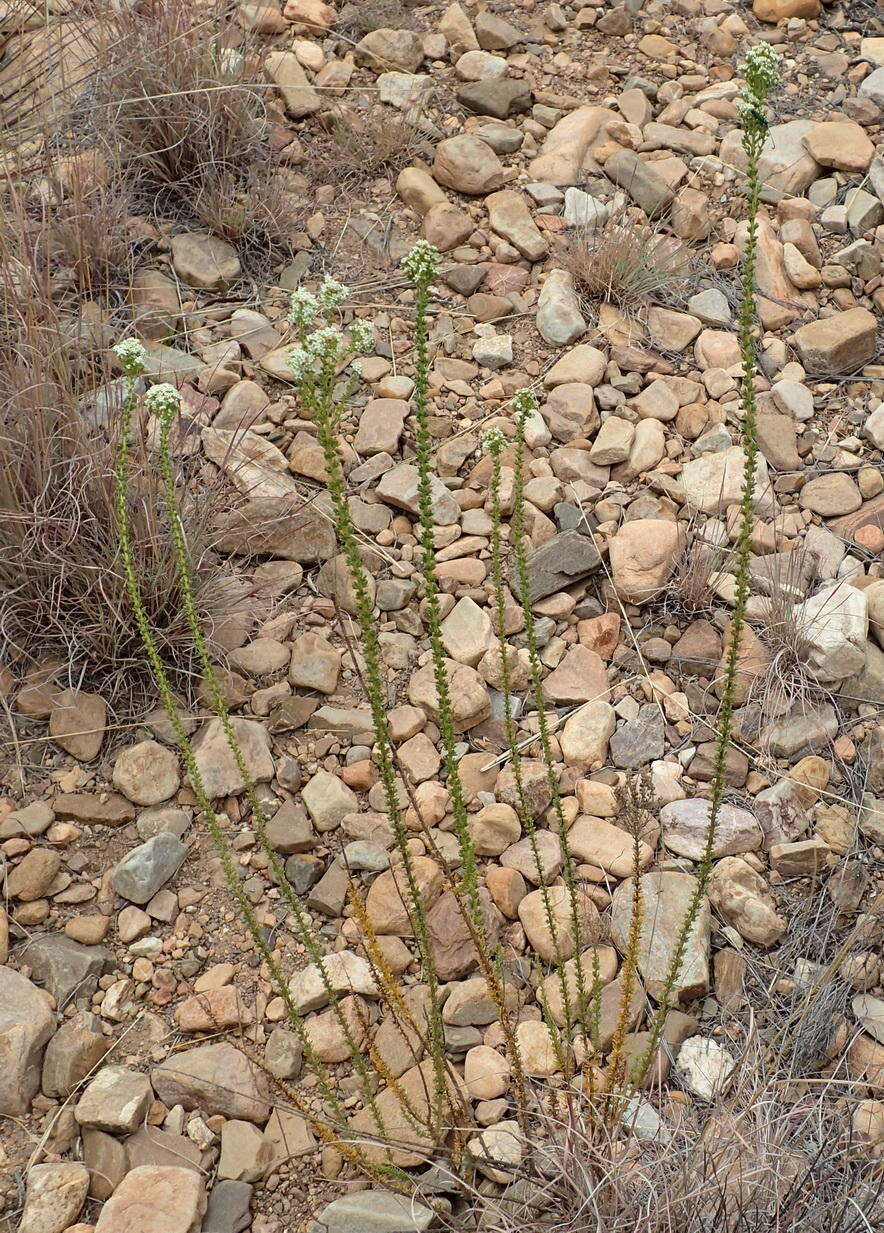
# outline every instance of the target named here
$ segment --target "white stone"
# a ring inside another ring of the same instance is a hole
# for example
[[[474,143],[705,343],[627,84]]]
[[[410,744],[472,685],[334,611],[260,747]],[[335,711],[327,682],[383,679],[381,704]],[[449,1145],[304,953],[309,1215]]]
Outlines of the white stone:
[[[467,1149],[476,1162],[481,1173],[500,1184],[506,1184],[514,1179],[523,1155],[523,1143],[518,1123],[513,1120],[505,1120],[488,1127],[468,1142]]]
[[[378,997],[378,989],[367,960],[354,952],[345,950],[327,955],[323,959],[321,972],[319,963],[313,963],[295,975],[289,983],[289,990],[296,1009],[301,1013],[317,1010],[327,1005],[330,999],[328,990],[341,995],[356,994],[368,997]]]
[[[884,401],[871,412],[866,421],[864,428],[865,435],[877,449],[884,451]]]
[[[862,670],[865,663],[865,644],[868,634],[868,602],[865,593],[842,581],[836,581],[824,587],[793,610],[793,618],[801,635],[810,645],[809,662],[818,677],[824,684],[840,681]]]
[[[604,222],[609,217],[609,210],[608,206],[584,191],[575,187],[568,187],[565,192],[564,219],[570,224],[590,229],[594,229]]]
[[[714,1040],[701,1036],[693,1036],[684,1041],[679,1052],[676,1067],[678,1073],[687,1090],[700,1099],[709,1101],[724,1093],[727,1089],[736,1067],[736,1062],[732,1055]]]
[[[706,514],[722,513],[730,506],[740,502],[745,464],[745,454],[740,446],[733,446],[720,452],[705,455],[686,462],[679,478],[689,504]],[[766,460],[759,454],[755,471],[755,505],[759,513],[770,511],[772,502]]]
[[[563,346],[575,342],[586,332],[586,322],[582,315],[575,289],[574,278],[569,271],[554,268],[548,275],[541,290],[538,300],[536,322],[539,333],[547,343],[553,346]]]

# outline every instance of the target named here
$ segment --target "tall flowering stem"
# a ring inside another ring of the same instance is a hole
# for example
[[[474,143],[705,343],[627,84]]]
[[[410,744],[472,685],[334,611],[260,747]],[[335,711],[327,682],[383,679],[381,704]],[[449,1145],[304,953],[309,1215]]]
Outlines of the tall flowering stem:
[[[511,649],[506,636],[506,599],[502,527],[503,514],[501,499],[502,461],[507,441],[500,429],[494,428],[485,433],[483,444],[491,459],[490,501],[492,581],[495,607],[494,616],[500,659],[500,688],[503,704],[503,723],[516,792],[519,816],[528,837],[541,894],[546,926],[555,952],[559,951],[559,934],[550,899],[548,878],[545,873],[538,843],[537,830],[525,787],[521,752],[515,724],[515,707],[510,660]],[[570,1067],[570,1059],[563,1046],[558,1028],[545,997],[541,994],[543,1010],[556,1054],[563,1071],[567,1073]],[[571,1002],[564,963],[561,959],[557,966],[567,1028],[572,1028]]]
[[[415,286],[414,327],[414,348],[415,384],[413,396],[416,464],[418,475],[418,533],[421,550],[421,570],[428,637],[431,651],[443,761],[461,859],[461,882],[469,901],[475,926],[484,940],[487,932],[480,896],[475,846],[469,831],[468,814],[459,771],[451,690],[441,629],[440,590],[436,568],[433,510],[431,440],[429,429],[429,350],[428,317],[430,288],[438,268],[438,251],[426,241],[419,241],[402,262],[403,269]]]
[[[415,286],[414,325],[414,389],[415,451],[418,476],[418,536],[421,549],[421,579],[423,583],[427,631],[432,660],[443,761],[461,864],[460,885],[454,890],[458,908],[471,937],[481,973],[497,1010],[508,1052],[511,1057],[517,1088],[524,1092],[524,1072],[507,1005],[504,981],[497,972],[480,890],[476,847],[469,826],[467,806],[460,773],[451,690],[442,635],[432,507],[433,495],[432,447],[429,426],[429,313],[430,289],[438,270],[439,254],[435,247],[421,239],[403,259],[402,269]],[[519,1100],[518,1116],[521,1123],[525,1115],[524,1102]]]
[[[742,142],[747,160],[747,231],[740,272],[741,282],[738,328],[741,368],[742,443],[745,459],[737,539],[735,547],[735,597],[725,661],[710,789],[710,807],[703,852],[697,868],[696,886],[676,940],[672,960],[649,1035],[648,1047],[633,1070],[632,1081],[639,1085],[647,1073],[662,1033],[671,998],[679,977],[689,941],[701,909],[711,875],[718,821],[726,787],[727,758],[733,737],[737,679],[750,585],[749,567],[758,460],[755,329],[756,323],[756,267],[759,207],[761,194],[760,159],[769,130],[766,102],[779,80],[779,57],[770,45],[762,41],[751,48],[740,68],[746,84],[737,105],[742,127]]]
[[[317,426],[337,537],[354,593],[356,618],[360,629],[365,688],[371,712],[375,746],[375,757],[402,870],[404,898],[416,935],[423,973],[428,985],[428,1041],[433,1067],[434,1098],[431,1104],[434,1137],[441,1138],[445,1130],[440,1120],[449,1100],[440,992],[425,906],[415,870],[397,782],[393,739],[389,722],[378,631],[369,581],[349,508],[347,488],[342,469],[337,431],[342,411],[354,389],[360,366],[354,354],[371,346],[372,337],[363,323],[354,322],[348,343],[340,330],[331,323],[331,315],[347,289],[328,280],[318,298],[303,290],[293,294],[290,321],[298,333],[300,346],[289,354],[289,363],[305,410]],[[335,384],[339,368],[348,363],[353,373],[341,394],[335,395]],[[316,327],[317,316],[326,323]]]
[[[129,493],[132,424],[138,400],[137,383],[145,370],[146,354],[138,340],[126,339],[114,348],[128,385],[121,413],[116,476],[116,492],[119,550],[130,602],[139,633],[203,820],[219,856],[225,880],[242,919],[264,963],[308,1058],[315,1067],[321,1090],[341,1128],[348,1118],[317,1057],[294,1003],[287,980],[278,965],[241,882],[236,865],[209,796],[145,610],[132,550]],[[169,445],[169,428],[180,411],[180,394],[169,384],[153,386],[144,397],[147,410],[156,417],[160,432],[160,448],[168,514],[175,547],[186,619],[204,668],[208,665],[208,682],[220,714],[224,733],[247,785],[247,792],[253,802],[260,841],[292,906],[301,935],[317,968],[346,1037],[351,1030],[344,1016],[337,1011],[339,999],[331,987],[313,931],[289,885],[275,851],[263,839],[263,813],[230,722],[230,717],[211,665],[193,599],[186,539],[178,510]],[[351,1034],[347,1041],[356,1052],[354,1063],[358,1070],[361,1059]],[[362,1066],[370,1104],[373,1100],[368,1074]],[[346,1147],[344,1152],[357,1163],[359,1154]]]
[[[515,394],[513,400],[516,433],[514,454],[512,539],[519,596],[523,615],[532,694],[538,721],[538,735],[546,778],[562,852],[562,877],[567,890],[574,944],[576,1007],[573,1014],[585,1037],[589,1036],[588,1026],[589,998],[582,962],[584,935],[580,890],[568,836],[568,827],[562,804],[547,712],[547,702],[543,688],[543,675],[531,596],[524,518],[525,433],[529,417],[537,411],[536,395],[526,387]],[[601,985],[597,951],[593,950],[593,974],[594,1000],[599,997]],[[564,1008],[566,1019],[570,1022],[572,1017],[571,998],[566,986]]]

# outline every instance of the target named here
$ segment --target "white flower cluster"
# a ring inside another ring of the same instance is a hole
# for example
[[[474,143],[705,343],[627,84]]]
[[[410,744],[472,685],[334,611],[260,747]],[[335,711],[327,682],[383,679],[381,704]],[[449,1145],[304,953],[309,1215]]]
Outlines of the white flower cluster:
[[[438,269],[439,253],[437,248],[425,240],[419,240],[403,259],[401,264],[404,272],[409,279],[416,284],[428,285],[436,275]]]
[[[353,321],[349,328],[349,332],[351,343],[354,349],[360,352],[366,353],[374,346],[374,327],[372,323],[364,319],[358,319]]]
[[[506,444],[506,439],[502,431],[499,427],[495,427],[488,430],[484,435],[482,439],[482,447],[484,452],[494,456],[503,450]]]
[[[350,289],[330,276],[325,276],[316,294],[305,288],[299,288],[292,292],[290,301],[289,322],[301,333],[312,326],[321,312],[326,317],[344,303],[350,294]]]
[[[139,340],[132,338],[127,338],[116,344],[113,349],[126,374],[132,376],[137,376],[143,372],[147,356],[146,350]]]
[[[320,286],[317,298],[322,309],[326,311],[332,311],[342,305],[350,294],[350,289],[327,275]]]
[[[337,361],[344,349],[344,337],[340,328],[333,325],[325,325],[315,330],[305,343],[305,349],[315,357]]]
[[[286,363],[296,384],[302,382],[312,368],[315,358],[305,349],[300,347],[291,349],[286,358]]]
[[[747,93],[762,101],[779,81],[779,67],[780,59],[774,48],[768,42],[759,42],[749,49],[745,60],[740,66],[740,71],[746,81]]]
[[[289,321],[296,329],[300,331],[312,326],[315,321],[318,310],[318,300],[307,288],[299,288],[292,292],[290,302]]]
[[[533,390],[525,386],[513,395],[511,402],[513,409],[520,418],[525,418],[537,409],[537,401]]]
[[[744,128],[748,128],[760,121],[763,123],[765,118],[762,103],[758,100],[741,97],[736,99],[735,104],[740,121]]]
[[[331,323],[330,316],[335,309],[340,307],[350,294],[350,289],[330,277],[325,277],[316,296],[306,290],[298,290],[292,294],[289,320],[297,329],[303,340],[300,346],[292,349],[287,356],[287,364],[296,383],[302,382],[317,365],[327,369],[356,354],[370,351],[374,343],[374,328],[371,322],[363,319],[354,320],[348,328],[349,339],[346,339],[340,326]],[[314,324],[320,312],[325,315],[326,322],[308,334],[307,329]],[[358,373],[360,368],[354,363],[354,370]]]
[[[172,416],[180,410],[180,396],[178,390],[169,383],[160,383],[150,388],[145,395],[145,405],[149,413],[161,419]]]

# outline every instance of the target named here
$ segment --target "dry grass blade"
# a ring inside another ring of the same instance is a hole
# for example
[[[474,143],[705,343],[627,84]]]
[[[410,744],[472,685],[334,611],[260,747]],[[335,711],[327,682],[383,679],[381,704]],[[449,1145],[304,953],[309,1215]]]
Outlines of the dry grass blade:
[[[801,604],[808,594],[813,564],[804,552],[796,552],[759,559],[764,572],[754,571],[754,580],[762,592],[754,598],[760,616],[752,618],[752,626],[765,649],[767,663],[764,671],[753,675],[747,701],[750,727],[753,713],[759,726],[759,738],[764,745],[770,722],[787,715],[802,714],[823,703],[832,701],[832,691],[815,671],[812,657],[811,624]],[[839,605],[836,588],[830,604],[829,619],[836,618]]]
[[[494,1233],[520,1233],[529,1228],[551,1233],[764,1233],[864,1233],[879,1228],[884,1212],[883,1184],[851,1130],[850,1111],[824,1083],[796,1103],[774,1079],[758,1080],[759,1057],[753,1052],[735,1089],[706,1110],[687,1109],[655,1138],[636,1138],[625,1126],[605,1131],[590,1098],[572,1089],[537,1101],[532,1123],[535,1133],[520,1166],[508,1168],[510,1181],[502,1193],[482,1183],[466,1186],[464,1197],[444,1221],[453,1233],[475,1228]]]
[[[652,301],[668,301],[689,281],[692,265],[691,254],[677,239],[634,219],[627,212],[617,212],[595,228],[576,228],[569,237],[563,264],[573,275],[580,293],[591,306],[610,301],[627,312],[636,312]]]
[[[14,268],[27,272],[26,277],[43,285],[53,298],[74,296],[118,303],[131,283],[132,247],[127,227],[132,205],[124,186],[111,184],[94,161],[74,157],[56,165],[56,171],[46,179],[44,192],[26,203],[16,186],[9,184],[0,220],[0,248],[14,263]]]
[[[717,577],[725,570],[730,558],[729,548],[720,538],[721,527],[708,528],[702,524],[701,514],[695,513],[686,524],[682,547],[662,598],[664,614],[671,619],[693,618],[711,612],[719,601],[712,588]]]

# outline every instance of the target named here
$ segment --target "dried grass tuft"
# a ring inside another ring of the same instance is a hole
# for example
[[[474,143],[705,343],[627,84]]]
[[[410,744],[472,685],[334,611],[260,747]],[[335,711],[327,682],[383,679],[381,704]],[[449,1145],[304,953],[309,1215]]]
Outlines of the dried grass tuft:
[[[316,177],[325,182],[356,186],[384,174],[397,172],[412,161],[424,142],[418,123],[419,111],[417,107],[403,113],[384,105],[378,105],[364,112],[340,111],[330,118],[326,134],[314,156]]]
[[[418,24],[413,11],[408,8],[399,0],[357,0],[357,2],[344,4],[336,25],[337,30],[350,38],[359,39],[376,30],[384,28],[401,29],[416,29]]]
[[[123,396],[92,328],[53,300],[51,274],[28,263],[28,250],[12,246],[8,229],[1,229],[0,246],[4,267],[17,273],[4,284],[0,322],[0,638],[8,666],[23,672],[48,659],[61,659],[72,682],[86,680],[105,695],[120,715],[132,713],[154,694],[120,566],[116,509],[114,428]],[[160,476],[144,453],[135,469],[132,509],[135,555],[146,603],[166,662],[182,695],[192,697],[196,665],[193,644],[185,621],[173,547],[166,525]],[[225,614],[232,599],[218,559],[211,553],[210,525],[224,494],[207,491],[187,512],[198,611],[208,630]]]
[[[130,284],[132,268],[132,245],[127,225],[131,212],[131,202],[125,186],[75,172],[63,184],[46,182],[44,194],[34,195],[26,202],[17,187],[9,183],[0,216],[1,246],[21,275],[45,285],[53,298],[63,296],[102,300],[106,304],[119,301]]]
[[[141,5],[122,8],[116,15],[113,39],[105,39],[98,49],[99,62],[85,106],[89,122],[112,162],[119,161],[135,195],[158,217],[177,217],[207,228],[233,242],[264,248],[284,245],[296,227],[297,208],[280,175],[277,160],[269,145],[269,125],[259,67],[244,49],[233,46],[223,17],[178,0],[147,0]]]
[[[884,1173],[869,1160],[868,1148],[857,1142],[851,1128],[850,1103],[838,1099],[838,1086],[822,1083],[796,1102],[788,1086],[774,1077],[760,1079],[756,1069],[762,1058],[753,1050],[732,1090],[709,1107],[664,1105],[661,1129],[656,1138],[631,1134],[627,1108],[620,1126],[606,1129],[591,1098],[575,1089],[539,1097],[532,1112],[532,1140],[525,1157],[503,1190],[481,1182],[471,1187],[444,1222],[453,1232],[520,1233],[529,1228],[547,1233],[755,1233],[867,1233],[884,1219]]]
[[[572,273],[580,293],[590,306],[610,301],[627,312],[636,312],[654,301],[670,301],[688,282],[692,269],[691,254],[680,241],[658,229],[636,221],[627,212],[616,212],[596,228],[575,228],[569,236],[564,256],[564,265]]]
[[[770,656],[767,669],[752,679],[748,700],[749,714],[757,717],[760,741],[764,744],[766,731],[771,722],[790,714],[802,714],[832,700],[832,691],[817,676],[810,659],[811,645],[800,605],[809,592],[810,559],[801,550],[786,554],[776,554],[761,584],[765,593],[754,598],[761,614],[752,620],[752,626]]]
[[[700,514],[694,514],[687,523],[682,547],[662,598],[665,617],[678,621],[710,614],[720,602],[712,587],[717,577],[725,570],[730,557],[729,547],[707,532]]]

